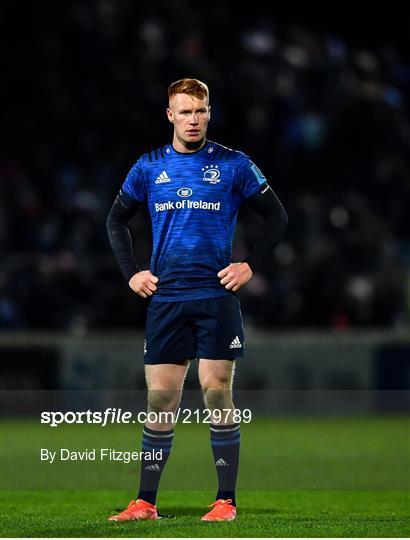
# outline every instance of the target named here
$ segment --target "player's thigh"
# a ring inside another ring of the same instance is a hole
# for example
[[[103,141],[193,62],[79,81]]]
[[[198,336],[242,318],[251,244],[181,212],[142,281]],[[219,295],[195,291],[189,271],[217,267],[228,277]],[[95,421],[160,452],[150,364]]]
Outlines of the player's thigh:
[[[189,365],[189,360],[186,360],[179,364],[167,364],[145,365],[145,374],[148,390],[161,390],[178,391],[182,390],[185,378]]]
[[[213,359],[199,358],[198,374],[200,383],[203,390],[205,391],[215,389],[215,390],[224,389],[231,390],[232,388],[235,369],[235,360],[219,359]]]

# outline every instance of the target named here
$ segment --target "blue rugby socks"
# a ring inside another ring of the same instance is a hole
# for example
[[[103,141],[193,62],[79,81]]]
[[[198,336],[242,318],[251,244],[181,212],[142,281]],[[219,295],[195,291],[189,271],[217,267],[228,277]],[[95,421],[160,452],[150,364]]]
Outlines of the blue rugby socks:
[[[144,426],[142,442],[142,449],[145,453],[154,451],[156,453],[161,450],[162,457],[159,459],[145,459],[145,456],[141,461],[141,471],[139,492],[137,498],[155,505],[158,488],[163,470],[168,459],[171,450],[174,433],[173,429],[166,431],[159,431],[153,430]]]
[[[235,490],[239,461],[240,437],[240,423],[228,425],[217,425],[211,424],[210,428],[211,436],[211,442],[218,479],[219,484],[216,499],[232,499],[232,505],[236,507]]]

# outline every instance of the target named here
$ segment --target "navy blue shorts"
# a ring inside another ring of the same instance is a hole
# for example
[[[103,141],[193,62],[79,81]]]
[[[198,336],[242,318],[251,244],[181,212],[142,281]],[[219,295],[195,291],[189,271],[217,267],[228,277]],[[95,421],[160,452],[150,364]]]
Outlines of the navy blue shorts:
[[[239,298],[233,294],[228,296],[198,300],[174,302],[152,302],[148,305],[144,346],[144,364],[177,364],[193,358],[220,359],[232,359],[243,356],[244,350],[244,338],[243,325]]]

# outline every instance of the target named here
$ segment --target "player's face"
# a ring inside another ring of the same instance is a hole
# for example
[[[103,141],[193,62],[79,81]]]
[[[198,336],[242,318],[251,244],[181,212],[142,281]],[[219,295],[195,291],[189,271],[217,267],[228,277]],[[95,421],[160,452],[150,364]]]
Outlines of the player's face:
[[[168,119],[174,126],[174,144],[177,150],[192,149],[202,144],[205,138],[207,128],[210,117],[210,107],[206,99],[201,99],[185,94],[177,94],[171,98],[167,111]]]

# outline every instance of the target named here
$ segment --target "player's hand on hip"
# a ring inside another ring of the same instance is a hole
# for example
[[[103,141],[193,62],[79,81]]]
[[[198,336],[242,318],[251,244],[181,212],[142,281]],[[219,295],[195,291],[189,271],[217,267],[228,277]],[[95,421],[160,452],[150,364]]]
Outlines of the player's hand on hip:
[[[232,263],[228,266],[223,269],[217,274],[220,279],[220,283],[225,286],[226,289],[231,290],[235,292],[248,282],[252,277],[253,273],[248,263],[244,262],[237,263]]]
[[[145,270],[136,273],[129,281],[129,285],[132,290],[136,293],[143,298],[147,298],[147,297],[152,295],[157,289],[156,282],[158,284],[159,278],[153,275],[149,270]]]

